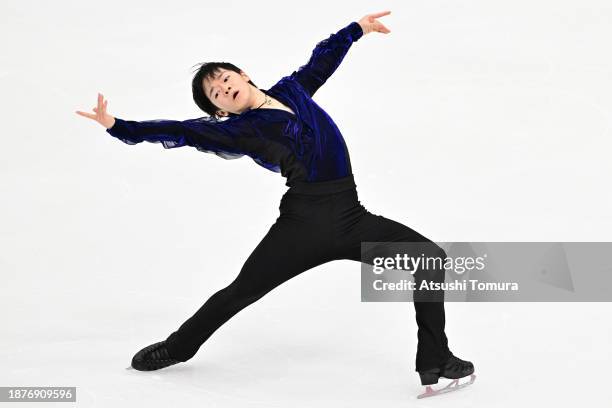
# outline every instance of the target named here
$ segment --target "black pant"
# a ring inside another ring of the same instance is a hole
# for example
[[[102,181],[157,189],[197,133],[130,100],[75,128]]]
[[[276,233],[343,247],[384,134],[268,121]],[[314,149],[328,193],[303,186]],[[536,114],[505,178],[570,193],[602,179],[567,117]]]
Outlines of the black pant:
[[[259,299],[276,287],[303,272],[319,265],[335,260],[347,259],[361,262],[361,242],[432,242],[410,228],[390,219],[368,212],[359,202],[353,176],[327,182],[303,183],[293,186],[283,195],[279,206],[280,214],[265,236],[245,262],[239,274],[231,284],[212,295],[196,313],[166,339],[169,354],[177,360],[186,361],[194,356],[202,344],[222,325],[241,310]],[[445,316],[442,292],[442,302],[414,302],[418,332],[416,371],[422,371],[439,366],[451,356],[444,331]],[[444,280],[443,271],[436,278],[439,282]],[[432,244],[445,257],[444,251],[436,245]],[[373,264],[370,260],[364,259],[366,263]],[[416,273],[415,280],[422,278]]]

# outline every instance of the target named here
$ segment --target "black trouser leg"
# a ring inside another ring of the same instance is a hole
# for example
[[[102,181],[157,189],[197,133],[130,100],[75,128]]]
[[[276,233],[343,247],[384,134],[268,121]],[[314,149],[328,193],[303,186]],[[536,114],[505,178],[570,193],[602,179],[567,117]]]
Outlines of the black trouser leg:
[[[443,259],[447,257],[442,249],[430,240],[412,229],[396,221],[369,212],[359,203],[356,191],[349,191],[334,195],[334,208],[336,227],[335,242],[338,259],[349,259],[362,262],[361,242],[421,242],[425,244],[419,247],[424,250],[425,256],[438,256]],[[417,336],[418,342],[416,360],[416,370],[421,371],[438,367],[446,361],[451,355],[445,333],[445,313],[443,299],[443,290],[438,292],[416,293],[414,305],[418,332]],[[413,275],[418,288],[423,278],[429,281],[444,282],[444,268],[433,270],[419,270]],[[394,256],[394,254],[387,255],[372,253],[363,261],[371,265],[374,256]],[[417,301],[428,297],[429,301]],[[433,302],[431,296],[435,296],[435,300],[440,300]],[[420,256],[420,252],[412,256]]]
[[[233,316],[284,282],[309,269],[335,259],[350,259],[361,262],[361,242],[432,242],[415,231],[395,221],[368,212],[358,201],[356,188],[339,192],[326,192],[321,195],[286,193],[281,201],[279,217],[246,261],[237,277],[230,285],[211,296],[201,308],[176,331],[167,338],[167,346],[171,356],[179,361],[186,361],[195,355],[199,348],[213,333]],[[444,330],[445,324],[443,297],[439,302],[414,302],[418,327],[418,342],[416,364],[417,372],[440,366],[450,355]],[[433,278],[428,270],[426,275],[418,272],[414,275],[417,283],[424,278],[437,281],[444,281],[444,271],[438,271]],[[433,251],[445,257],[440,248],[432,244]]]
[[[285,195],[280,206],[281,214],[265,236],[246,261],[237,277],[230,285],[211,296],[195,314],[181,325],[179,329],[167,338],[167,346],[171,356],[180,361],[186,361],[194,356],[202,344],[220,327],[238,312],[262,297],[280,284],[303,272],[329,260],[327,256],[330,250],[330,239],[327,206],[329,199],[317,197],[299,199]]]

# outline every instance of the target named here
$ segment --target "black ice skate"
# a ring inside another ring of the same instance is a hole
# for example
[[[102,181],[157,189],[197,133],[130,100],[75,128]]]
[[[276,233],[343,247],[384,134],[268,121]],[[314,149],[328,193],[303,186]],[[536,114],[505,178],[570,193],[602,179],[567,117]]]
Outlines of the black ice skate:
[[[131,363],[131,367],[140,371],[151,371],[160,369],[181,362],[170,357],[164,341],[161,341],[144,348],[135,354]]]
[[[426,386],[425,392],[416,397],[420,399],[458,390],[474,383],[476,377],[474,374],[474,367],[471,362],[462,360],[452,355],[442,368],[435,368],[419,373],[422,385]],[[430,386],[433,384],[437,384],[440,377],[454,380],[442,389],[435,390]],[[459,385],[459,379],[464,378],[470,375],[470,380]]]

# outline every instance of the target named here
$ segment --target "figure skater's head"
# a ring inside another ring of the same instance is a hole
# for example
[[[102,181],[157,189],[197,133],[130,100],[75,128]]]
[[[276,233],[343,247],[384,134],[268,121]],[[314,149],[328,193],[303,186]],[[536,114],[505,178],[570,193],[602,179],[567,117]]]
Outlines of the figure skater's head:
[[[192,87],[193,98],[198,107],[211,116],[215,118],[227,116],[235,116],[256,106],[256,99],[258,88],[242,70],[233,64],[225,62],[210,62],[200,64],[193,78]]]

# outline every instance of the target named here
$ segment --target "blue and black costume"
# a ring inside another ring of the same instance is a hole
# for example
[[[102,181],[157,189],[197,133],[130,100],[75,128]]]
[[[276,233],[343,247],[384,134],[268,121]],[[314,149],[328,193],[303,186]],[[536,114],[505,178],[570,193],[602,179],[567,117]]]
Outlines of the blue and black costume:
[[[181,121],[157,120],[139,122],[116,119],[115,125],[107,132],[129,145],[146,141],[160,144],[165,148],[189,146],[230,160],[248,155],[258,164],[287,178],[286,185],[290,187],[281,199],[278,218],[244,264],[239,274],[231,284],[212,295],[198,311],[165,340],[171,357],[184,362],[194,356],[202,344],[222,325],[242,309],[256,301],[282,283],[307,270],[330,261],[344,259],[369,262],[361,259],[361,242],[432,242],[407,226],[368,211],[359,202],[346,144],[337,126],[330,117],[311,97],[337,69],[353,43],[364,34],[359,23],[352,23],[318,44],[307,64],[282,79],[269,89],[263,91],[291,109],[295,114],[279,109],[253,109],[224,120],[201,118]],[[414,302],[418,327],[417,372],[438,367],[449,359],[450,353],[444,331],[445,317],[443,302]],[[434,279],[443,280],[443,270]],[[442,257],[445,253],[436,246]],[[416,273],[415,280],[423,279]]]

